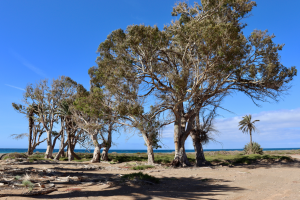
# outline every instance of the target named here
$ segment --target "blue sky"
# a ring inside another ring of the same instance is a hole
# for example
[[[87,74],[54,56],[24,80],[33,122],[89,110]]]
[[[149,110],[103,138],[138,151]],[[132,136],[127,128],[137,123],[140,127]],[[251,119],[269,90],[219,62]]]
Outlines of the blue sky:
[[[173,19],[171,15],[172,8],[177,0],[130,0],[90,1],[67,0],[63,1],[53,0],[35,1],[12,0],[8,1],[0,1],[0,89],[1,93],[0,104],[0,148],[27,148],[27,139],[19,140],[12,140],[9,136],[13,134],[28,132],[27,119],[14,111],[11,105],[12,102],[21,103],[23,90],[28,83],[32,83],[45,78],[52,79],[62,75],[69,76],[86,87],[89,88],[89,77],[87,73],[88,69],[95,65],[96,51],[99,44],[104,41],[109,33],[116,29],[121,28],[125,29],[128,25],[135,24],[156,25],[161,28]],[[236,114],[220,111],[221,116],[216,121],[216,128],[220,131],[216,138],[221,143],[210,143],[204,148],[242,148],[249,140],[249,136],[239,132],[237,125],[242,116],[246,114],[252,114],[255,119],[261,119],[257,124],[259,132],[254,134],[253,139],[265,148],[279,148],[300,147],[300,108],[299,104],[300,94],[300,80],[297,76],[292,82],[293,86],[288,95],[284,96],[278,103],[262,103],[261,107],[257,107],[244,95],[238,93],[225,99],[223,106]],[[259,0],[250,17],[245,20],[248,25],[244,32],[247,36],[253,29],[268,30],[276,35],[275,42],[280,44],[284,43],[285,47],[281,53],[281,61],[286,66],[300,66],[300,41],[299,37],[300,25],[299,1]],[[113,149],[145,149],[143,139],[131,133],[123,133],[115,136]],[[174,148],[172,135],[173,127],[169,126],[164,129],[163,138],[164,148],[170,149]],[[189,149],[193,148],[189,138],[185,147]],[[38,148],[46,148],[45,143]]]

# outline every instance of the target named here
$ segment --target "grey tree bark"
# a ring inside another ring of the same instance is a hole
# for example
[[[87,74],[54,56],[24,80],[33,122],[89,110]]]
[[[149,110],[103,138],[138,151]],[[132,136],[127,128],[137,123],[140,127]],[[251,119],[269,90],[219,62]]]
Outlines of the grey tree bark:
[[[147,146],[148,163],[150,165],[154,165],[154,155],[152,141],[151,142],[147,136],[147,133],[143,132],[142,131],[142,135],[145,142]]]
[[[97,134],[94,134],[93,133],[92,138],[94,145],[95,148],[94,149],[93,157],[91,161],[93,163],[100,162],[100,149],[102,148],[103,144],[100,145],[98,142],[97,138]]]
[[[60,156],[63,154],[64,150],[64,148],[68,145],[68,141],[66,141],[63,145],[62,149],[61,147],[58,153],[56,155],[54,159],[54,160],[58,161],[56,160],[59,160]]]
[[[199,136],[196,132],[196,131],[192,130],[194,131],[191,131],[190,136],[192,137],[193,143],[194,148],[195,152],[196,166],[202,166],[206,164],[206,161],[204,153],[202,144]]]

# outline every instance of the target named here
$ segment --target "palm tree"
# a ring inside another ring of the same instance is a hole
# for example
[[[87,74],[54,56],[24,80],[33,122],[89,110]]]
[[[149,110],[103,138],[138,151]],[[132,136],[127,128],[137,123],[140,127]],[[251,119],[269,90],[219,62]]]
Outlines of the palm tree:
[[[252,151],[253,146],[252,141],[252,131],[255,131],[256,129],[255,125],[253,124],[256,122],[261,120],[255,120],[251,122],[252,116],[250,115],[245,115],[241,121],[239,123],[239,128],[240,126],[239,130],[242,130],[243,133],[245,133],[249,132],[250,136],[250,137],[251,153]]]

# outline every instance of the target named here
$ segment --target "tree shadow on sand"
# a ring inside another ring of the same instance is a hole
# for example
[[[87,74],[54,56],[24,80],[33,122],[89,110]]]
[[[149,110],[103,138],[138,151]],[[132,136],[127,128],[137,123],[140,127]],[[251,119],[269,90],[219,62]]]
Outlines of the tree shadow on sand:
[[[203,179],[199,177],[184,178],[166,177],[160,179],[160,184],[141,184],[139,183],[131,185],[114,185],[112,188],[107,185],[96,185],[87,190],[84,186],[77,185],[76,188],[81,188],[81,191],[68,192],[68,193],[59,191],[47,195],[37,196],[33,196],[30,198],[43,199],[72,198],[77,198],[84,197],[95,198],[108,197],[112,196],[115,198],[121,197],[119,198],[129,197],[132,199],[139,199],[146,200],[156,198],[170,198],[193,199],[220,199],[215,196],[224,198],[227,192],[236,192],[240,191],[245,190],[244,188],[228,186],[228,182],[230,181],[222,179]],[[116,178],[116,175],[110,174],[105,174],[106,179],[110,179],[112,180]],[[91,173],[89,176],[93,176]]]

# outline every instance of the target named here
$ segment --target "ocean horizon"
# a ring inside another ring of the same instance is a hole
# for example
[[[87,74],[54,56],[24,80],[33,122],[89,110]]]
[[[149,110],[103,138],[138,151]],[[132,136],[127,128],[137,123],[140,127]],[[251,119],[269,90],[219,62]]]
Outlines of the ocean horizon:
[[[109,153],[145,153],[148,151],[145,149],[138,149],[134,150],[126,149],[112,149],[108,151],[110,152]],[[0,148],[0,152],[1,154],[6,153],[25,153],[27,152],[27,148]],[[262,150],[267,151],[287,150],[299,150],[300,148],[265,148]],[[243,151],[243,149],[204,149],[205,153],[207,151]],[[174,149],[162,149],[158,150],[154,150],[154,153],[171,153],[175,151]],[[93,149],[88,150],[84,149],[75,149],[74,152],[77,153],[92,153],[93,151]],[[34,152],[45,153],[46,151],[46,149],[35,149]],[[194,149],[186,149],[186,152],[189,153],[195,152]],[[53,152],[56,153],[60,150],[55,148]],[[66,148],[65,151],[67,151]]]

